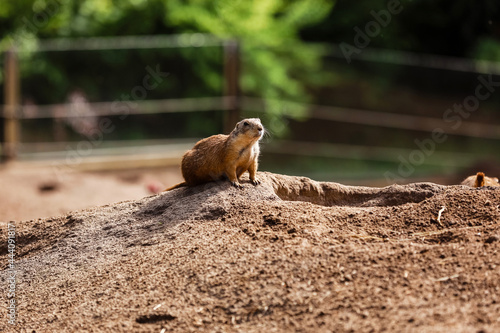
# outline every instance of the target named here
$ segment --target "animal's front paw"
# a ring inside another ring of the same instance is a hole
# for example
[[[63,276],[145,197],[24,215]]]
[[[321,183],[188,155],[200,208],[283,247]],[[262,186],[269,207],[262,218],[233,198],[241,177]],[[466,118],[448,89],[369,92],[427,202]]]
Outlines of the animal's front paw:
[[[237,188],[242,189],[245,187],[238,182],[239,181],[235,181],[230,183],[232,184],[232,185]]]
[[[251,180],[252,184],[256,186],[262,183],[261,182],[258,178],[256,178]]]

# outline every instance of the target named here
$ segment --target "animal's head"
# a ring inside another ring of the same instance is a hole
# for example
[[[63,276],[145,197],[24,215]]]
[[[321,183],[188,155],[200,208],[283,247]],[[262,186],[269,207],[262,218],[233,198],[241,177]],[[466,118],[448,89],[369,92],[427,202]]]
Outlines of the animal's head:
[[[492,186],[500,186],[500,184],[498,178],[494,177],[487,177],[483,172],[479,172],[475,175],[473,175],[466,178],[462,183],[462,185],[465,185],[473,187]]]
[[[243,121],[238,122],[233,132],[234,135],[244,135],[249,138],[259,140],[264,136],[265,130],[259,118],[250,118],[246,119],[241,120]]]
[[[474,187],[491,186],[500,186],[498,178],[494,177],[488,177],[482,172],[478,172],[476,175],[475,184],[474,182]]]

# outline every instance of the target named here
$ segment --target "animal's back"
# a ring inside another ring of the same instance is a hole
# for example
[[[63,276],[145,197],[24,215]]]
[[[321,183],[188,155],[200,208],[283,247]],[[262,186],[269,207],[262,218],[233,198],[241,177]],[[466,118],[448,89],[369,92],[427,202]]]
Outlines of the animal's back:
[[[190,150],[185,153],[182,160],[182,173],[187,185],[191,186],[219,179],[223,176],[224,172],[222,164],[224,152],[224,148],[228,135],[218,134],[201,140]]]

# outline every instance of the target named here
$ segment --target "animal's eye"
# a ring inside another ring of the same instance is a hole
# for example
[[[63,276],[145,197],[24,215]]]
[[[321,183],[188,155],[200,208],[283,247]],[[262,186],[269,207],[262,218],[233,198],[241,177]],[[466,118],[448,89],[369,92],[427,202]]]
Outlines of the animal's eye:
[[[245,121],[243,125],[245,126],[249,126],[249,123]]]

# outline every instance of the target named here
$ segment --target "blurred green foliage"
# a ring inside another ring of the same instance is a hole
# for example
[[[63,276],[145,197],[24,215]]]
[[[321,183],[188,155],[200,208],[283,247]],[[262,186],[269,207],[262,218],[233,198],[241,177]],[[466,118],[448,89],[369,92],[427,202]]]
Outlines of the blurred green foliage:
[[[308,90],[317,83],[324,83],[320,49],[304,42],[337,43],[352,43],[355,33],[352,28],[357,26],[363,29],[365,24],[373,20],[372,12],[387,9],[388,0],[297,0],[292,2],[281,0],[101,0],[19,0],[0,2],[0,48],[6,49],[13,40],[21,49],[32,50],[39,39],[63,37],[77,37],[147,35],[202,32],[229,39],[235,38],[242,41],[244,69],[241,85],[245,95],[268,98],[268,111],[278,114],[282,112],[301,114],[301,110],[277,105],[271,99],[284,99],[296,101],[310,101]],[[499,60],[500,3],[496,0],[423,0],[417,1],[401,0],[402,12],[392,17],[389,25],[371,41],[370,46],[454,56],[465,56],[488,60]],[[185,85],[185,96],[220,93],[223,88],[219,76],[221,72],[221,52],[183,50],[176,53],[188,67],[182,75],[197,84]],[[25,73],[41,75],[63,86],[70,86],[73,79],[70,73],[57,70],[71,60],[58,59],[57,64],[39,59],[27,62]],[[112,68],[126,61],[157,61],[109,52],[107,65]],[[197,58],[200,52],[204,52],[203,62]],[[328,77],[330,84],[335,84],[335,77]],[[173,65],[177,60],[170,59]]]
[[[486,37],[479,40],[477,46],[473,51],[473,56],[479,59],[483,60],[496,61],[500,61],[500,40]]]
[[[483,59],[483,54],[476,52],[487,39],[500,41],[500,1],[496,0],[380,0],[339,0],[326,18],[317,24],[304,28],[301,32],[301,36],[304,40],[317,42],[352,43],[355,35],[353,29],[356,25],[363,30],[367,23],[374,20],[372,11],[377,12],[387,9],[389,3],[398,3],[403,8],[400,13],[392,16],[389,24],[381,30],[380,34],[371,40],[370,47],[392,49],[412,52],[434,54],[458,57],[467,57]]]
[[[165,0],[20,0],[0,3],[0,45],[5,49],[12,41],[23,50],[34,50],[38,40],[47,38],[141,35],[206,32],[224,39],[239,39],[242,43],[242,52],[244,64],[241,85],[246,95],[262,97],[268,99],[282,98],[300,101],[308,101],[307,87],[319,79],[317,73],[321,65],[320,55],[314,47],[306,47],[299,35],[300,30],[323,20],[333,7],[335,0],[299,0],[290,3],[282,0],[199,0],[195,1]],[[124,75],[122,82],[113,84],[101,74],[113,75],[122,70],[124,65],[142,63],[151,64],[162,63],[163,69],[173,72],[166,86],[154,93],[164,98],[220,95],[223,89],[222,74],[222,52],[207,48],[177,50],[168,52],[154,51],[155,57],[142,52],[129,52],[105,51],[96,56],[91,51],[77,53],[25,54],[30,59],[24,59],[22,73],[31,77],[29,85],[39,87],[28,90],[39,103],[51,103],[62,100],[74,86],[82,88],[91,95],[91,101],[111,100],[136,84],[127,80]],[[81,82],[76,74],[82,69],[92,74],[86,77],[96,81],[93,89],[92,82]],[[130,68],[126,70],[130,77],[140,78],[144,76],[144,68],[134,69]],[[289,110],[269,103],[268,111],[277,114]],[[105,84],[107,91],[93,91],[98,83]]]

